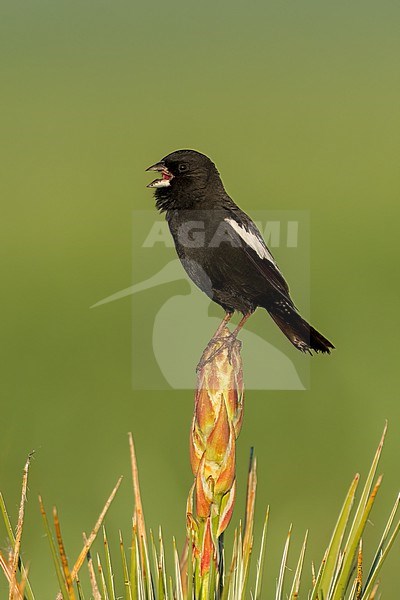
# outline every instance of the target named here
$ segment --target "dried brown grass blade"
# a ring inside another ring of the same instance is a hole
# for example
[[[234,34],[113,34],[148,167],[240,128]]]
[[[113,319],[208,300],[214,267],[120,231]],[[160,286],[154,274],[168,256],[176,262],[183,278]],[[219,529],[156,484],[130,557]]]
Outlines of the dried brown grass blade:
[[[0,567],[3,571],[6,578],[9,584],[9,600],[23,600],[23,593],[15,580],[15,577],[13,577],[12,568],[12,556],[10,561],[6,560],[2,553],[0,553]]]
[[[76,600],[75,594],[73,588],[73,584],[71,574],[69,567],[64,545],[62,537],[60,524],[56,508],[54,506],[53,511],[53,516],[54,524],[61,562],[62,567],[64,575],[65,582],[67,590],[70,600]]]
[[[11,578],[9,596],[9,600],[13,600],[15,596],[15,590],[19,589],[16,577],[20,553],[24,519],[25,505],[27,497],[27,489],[29,468],[31,459],[33,455],[33,451],[28,455],[23,472],[21,497],[15,538],[15,542],[12,556],[11,571]]]
[[[139,541],[141,538],[145,544],[146,542],[146,534],[144,516],[142,503],[141,498],[137,463],[135,449],[132,435],[133,434],[129,433],[129,441],[131,462],[132,476],[133,482],[135,503],[134,518],[134,522],[137,527]]]
[[[0,551],[0,567],[3,571],[5,576],[9,583],[11,583],[11,579],[12,579],[10,571],[9,565],[3,554]]]
[[[251,552],[253,543],[253,533],[254,517],[256,493],[257,482],[256,465],[256,460],[252,452],[251,456],[248,476],[246,509],[245,524],[245,528],[243,540],[243,554],[248,558]]]
[[[368,600],[375,600],[377,593],[379,588],[380,582],[377,582],[372,591],[370,596]]]
[[[108,510],[119,488],[123,478],[122,475],[117,482],[114,488],[105,504],[103,509],[93,529],[88,538],[87,539],[85,535],[85,543],[83,548],[71,572],[72,581],[75,581],[77,575],[84,562],[85,559],[96,537],[105,517]]]
[[[22,598],[25,598],[24,594],[27,583],[29,568],[28,566],[22,573],[21,581],[19,584],[19,591],[21,595]]]
[[[89,550],[87,557],[87,562],[89,574],[89,577],[93,595],[93,600],[102,600],[101,594],[98,587],[95,572],[91,555]],[[84,532],[83,537],[85,546],[88,540]]]
[[[357,559],[357,566],[356,589],[356,600],[360,600],[362,595],[362,586],[363,564],[363,554],[362,539],[360,539],[358,554]]]

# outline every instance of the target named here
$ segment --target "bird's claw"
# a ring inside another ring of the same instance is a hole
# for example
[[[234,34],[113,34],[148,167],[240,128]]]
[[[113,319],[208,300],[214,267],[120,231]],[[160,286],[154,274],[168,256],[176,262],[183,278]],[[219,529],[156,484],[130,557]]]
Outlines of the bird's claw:
[[[237,340],[235,333],[231,333],[225,336],[217,337],[212,338],[206,347],[200,360],[196,368],[196,374],[207,364],[213,361],[215,357],[219,354],[224,350],[227,349],[229,363],[232,364],[232,351],[234,344]],[[205,356],[210,348],[218,342],[222,342],[220,346],[205,359]]]

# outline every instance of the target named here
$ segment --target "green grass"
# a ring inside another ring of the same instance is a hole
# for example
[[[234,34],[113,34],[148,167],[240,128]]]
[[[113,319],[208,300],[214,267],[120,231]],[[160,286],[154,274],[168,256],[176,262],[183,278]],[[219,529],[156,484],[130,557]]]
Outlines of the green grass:
[[[269,556],[267,538],[269,512],[267,508],[259,548],[253,548],[253,531],[255,499],[257,480],[255,459],[251,458],[248,481],[245,525],[238,523],[232,548],[224,548],[220,540],[219,548],[223,561],[211,556],[208,576],[201,578],[199,570],[199,562],[194,555],[191,543],[187,544],[183,552],[179,553],[174,540],[171,546],[171,561],[166,560],[165,543],[160,529],[157,537],[146,529],[140,492],[138,472],[132,437],[130,443],[134,495],[131,537],[127,542],[119,531],[120,553],[111,550],[103,522],[121,483],[119,478],[89,536],[84,533],[84,545],[74,564],[69,564],[59,517],[55,507],[50,518],[41,497],[39,504],[58,587],[54,592],[54,597],[60,600],[120,600],[195,600],[205,598],[225,600],[258,599],[265,598],[262,587],[264,571],[273,576],[268,566]],[[287,564],[292,534],[291,526],[284,547],[279,572],[275,574],[276,580],[275,600],[343,600],[372,600],[376,597],[383,564],[392,547],[400,528],[400,522],[395,520],[400,499],[397,498],[375,551],[371,564],[364,564],[363,547],[373,543],[363,538],[364,530],[382,482],[382,477],[376,475],[386,432],[386,426],[358,500],[356,500],[361,476],[356,475],[351,483],[319,569],[310,569],[311,577],[304,573],[308,532],[306,533],[294,571],[290,571]],[[0,508],[9,545],[9,553],[0,552],[0,567],[9,584],[9,600],[39,600],[42,596],[40,590],[33,590],[29,581],[29,574],[21,559],[21,549],[30,459],[29,455],[24,469],[18,521],[14,533],[4,499],[0,494]],[[255,561],[255,566],[249,578],[251,560]],[[83,569],[87,569],[87,576],[81,577]],[[169,571],[166,563],[174,565]]]

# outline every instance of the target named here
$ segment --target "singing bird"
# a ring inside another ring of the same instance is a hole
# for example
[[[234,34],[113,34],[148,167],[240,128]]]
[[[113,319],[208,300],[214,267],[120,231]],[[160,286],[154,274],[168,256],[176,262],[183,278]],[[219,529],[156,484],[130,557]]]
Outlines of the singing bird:
[[[265,308],[283,333],[298,350],[309,353],[316,352],[329,353],[335,346],[302,318],[291,299],[288,286],[274,258],[266,245],[260,232],[249,216],[238,207],[227,193],[215,164],[205,155],[193,150],[178,150],[166,156],[146,170],[159,172],[161,177],[151,182],[147,187],[155,189],[156,208],[165,214],[178,256],[186,272],[197,286],[224,309],[226,314],[213,338],[218,336],[236,311],[242,313],[243,317],[231,336],[235,337],[241,328],[257,307]]]

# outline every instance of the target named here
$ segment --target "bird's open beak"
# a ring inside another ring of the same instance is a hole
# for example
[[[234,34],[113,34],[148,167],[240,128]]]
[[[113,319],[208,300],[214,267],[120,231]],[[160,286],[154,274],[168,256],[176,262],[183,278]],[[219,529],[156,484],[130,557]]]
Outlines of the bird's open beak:
[[[170,185],[170,182],[173,176],[168,170],[165,165],[164,161],[161,161],[147,168],[146,171],[156,171],[162,173],[162,178],[153,180],[150,184],[147,185],[148,188],[155,188],[166,187]]]

